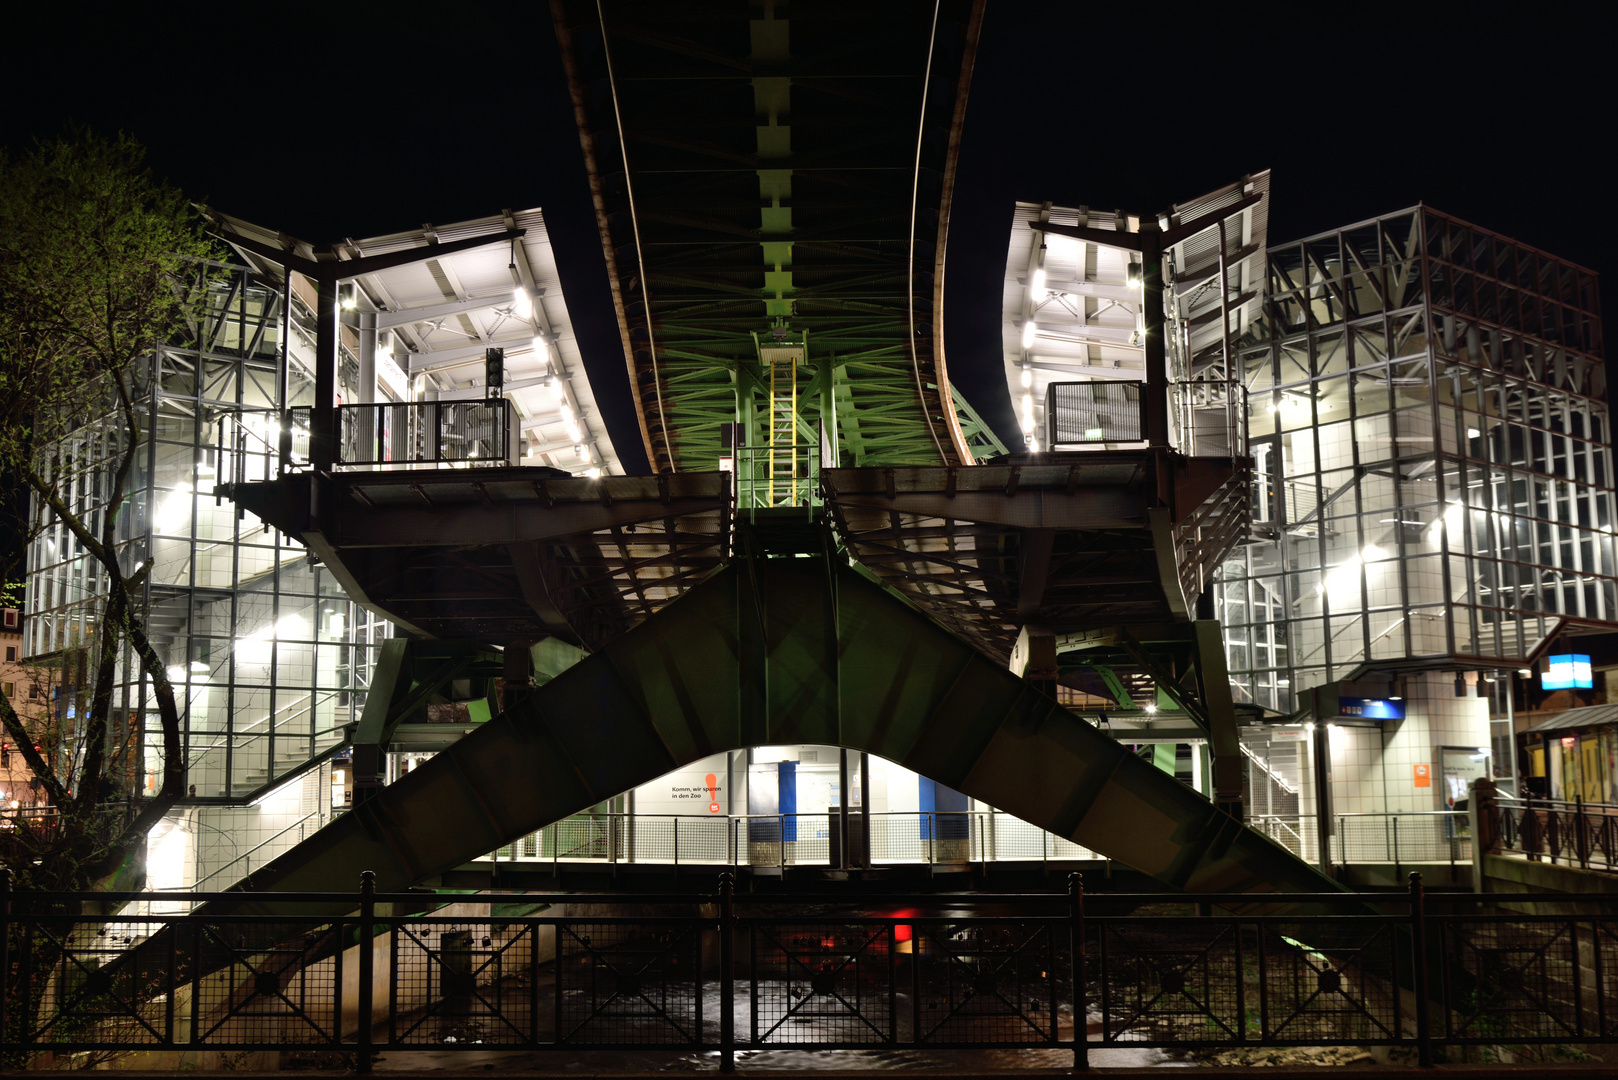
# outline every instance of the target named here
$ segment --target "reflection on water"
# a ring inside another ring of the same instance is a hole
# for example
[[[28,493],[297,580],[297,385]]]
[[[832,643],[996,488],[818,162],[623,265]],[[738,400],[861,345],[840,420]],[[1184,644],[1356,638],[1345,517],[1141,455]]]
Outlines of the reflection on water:
[[[673,1050],[601,1051],[580,1047],[549,1051],[463,1049],[447,1047],[384,1051],[375,1068],[380,1072],[454,1070],[636,1072],[709,1072],[718,1070],[719,1051],[684,1052]],[[750,1071],[920,1070],[982,1073],[1034,1069],[1069,1070],[1073,1063],[1072,1050],[1065,1048],[989,1050],[897,1049],[830,1050],[783,1048],[736,1051],[737,1067]],[[1090,1050],[1090,1065],[1109,1068],[1178,1067],[1187,1063],[1172,1060],[1160,1049],[1095,1047]],[[703,1026],[706,1039],[717,1040],[720,1023],[720,989],[718,981],[706,980],[703,985]],[[745,1040],[751,1030],[750,983],[737,979],[734,990],[734,1028],[738,1041]],[[1072,1013],[1063,1009],[1058,1038],[1071,1039]],[[896,994],[896,1015],[904,1018],[910,1011],[908,994]],[[548,986],[540,986],[541,1016],[554,1004]],[[1099,1017],[1090,1017],[1090,1039],[1098,1038]],[[386,1035],[380,1029],[376,1034],[379,1043]],[[907,1023],[899,1034],[908,1037]]]

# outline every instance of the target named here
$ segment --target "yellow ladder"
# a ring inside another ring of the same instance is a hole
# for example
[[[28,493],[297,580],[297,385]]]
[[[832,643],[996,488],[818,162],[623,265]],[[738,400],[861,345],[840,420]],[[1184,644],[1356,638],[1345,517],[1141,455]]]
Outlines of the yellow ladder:
[[[768,436],[769,440],[769,482],[767,505],[774,506],[793,503],[795,495],[796,465],[796,379],[797,351],[783,349],[774,352],[770,359],[770,398]]]

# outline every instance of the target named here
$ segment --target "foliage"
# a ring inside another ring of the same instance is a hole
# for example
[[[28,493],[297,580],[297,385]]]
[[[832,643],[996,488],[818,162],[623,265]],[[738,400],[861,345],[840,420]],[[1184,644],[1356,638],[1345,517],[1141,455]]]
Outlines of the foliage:
[[[57,814],[50,825],[0,830],[0,858],[20,886],[57,890],[91,889],[135,861],[149,829],[185,791],[177,705],[160,656],[147,637],[141,615],[141,573],[119,542],[144,427],[140,404],[162,346],[179,343],[199,321],[213,249],[197,213],[178,190],[153,178],[138,142],[124,135],[109,139],[74,130],[14,160],[0,155],[0,474],[17,477],[33,502],[20,530],[30,539],[48,528],[65,539],[63,559],[79,561],[93,587],[83,599],[91,611],[80,641],[49,659],[46,678],[74,690],[74,718],[55,701],[27,717],[0,701],[6,739],[16,745]],[[160,722],[165,769],[156,798],[137,801],[130,739],[142,719],[114,709],[114,687],[133,665],[150,683]]]

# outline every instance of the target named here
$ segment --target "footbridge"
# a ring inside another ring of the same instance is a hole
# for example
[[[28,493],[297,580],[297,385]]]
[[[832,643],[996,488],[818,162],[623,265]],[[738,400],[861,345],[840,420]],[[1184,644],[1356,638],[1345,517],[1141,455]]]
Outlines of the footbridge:
[[[846,6],[703,5],[554,2],[651,476],[581,475],[520,463],[491,396],[489,453],[388,461],[318,377],[306,459],[283,445],[278,476],[223,485],[221,495],[306,544],[357,601],[410,633],[380,668],[349,745],[367,786],[350,813],[240,883],[245,892],[345,888],[358,867],[374,868],[384,890],[425,881],[550,823],[720,750],[812,742],[874,753],[1185,890],[1299,893],[1334,884],[1242,822],[1242,755],[1207,581],[1250,526],[1244,398],[1227,375],[1231,333],[1209,333],[1206,280],[1227,283],[1214,308],[1231,324],[1228,270],[1261,249],[1267,180],[1247,180],[1159,215],[1031,216],[1016,336],[1026,353],[1007,365],[1028,445],[1007,453],[948,382],[940,316],[949,202],[982,0]],[[433,693],[486,702],[466,711],[465,733],[407,776],[383,787],[376,766]],[[1178,725],[1200,731],[1213,750],[1213,799],[1187,788],[1097,725],[1098,701],[1115,733]],[[1077,373],[1042,355],[1040,336],[1087,339]],[[261,260],[297,268],[294,249],[229,234]],[[1040,327],[1052,302],[1078,314],[1083,331]],[[436,402],[390,405],[430,428]],[[1066,263],[1045,254],[1070,240],[1081,247]],[[356,264],[313,267],[336,281]]]

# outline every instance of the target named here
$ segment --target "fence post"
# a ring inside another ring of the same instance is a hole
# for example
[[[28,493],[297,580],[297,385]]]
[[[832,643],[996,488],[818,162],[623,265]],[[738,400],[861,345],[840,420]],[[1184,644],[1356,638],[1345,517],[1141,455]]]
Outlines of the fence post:
[[[372,1071],[372,1039],[374,960],[373,950],[376,880],[374,872],[365,870],[361,876],[359,936],[357,1015],[358,1022],[356,1072],[367,1074]]]
[[[1574,852],[1582,869],[1589,869],[1589,847],[1585,813],[1583,807],[1582,795],[1575,794],[1574,802],[1575,806],[1574,831]]]
[[[9,1050],[8,1029],[9,1014],[7,1009],[11,984],[10,927],[11,870],[7,868],[0,868],[0,1062],[5,1062],[5,1052]],[[23,1001],[28,1000],[24,994]]]
[[[1075,872],[1069,875],[1070,925],[1073,988],[1074,1044],[1074,1070],[1087,1071],[1089,1067],[1087,1030],[1088,1026],[1085,989],[1087,977],[1085,948],[1084,899],[1081,873]]]
[[[720,1072],[731,1073],[735,1071],[734,1037],[734,944],[735,922],[734,907],[735,877],[730,871],[724,871],[719,875],[720,893],[720,921],[719,934],[720,956]]]
[[[1412,981],[1415,1003],[1417,1033],[1418,1065],[1422,1067],[1433,1066],[1430,1028],[1428,955],[1424,890],[1420,872],[1412,872],[1409,876],[1409,896],[1412,949]]]

